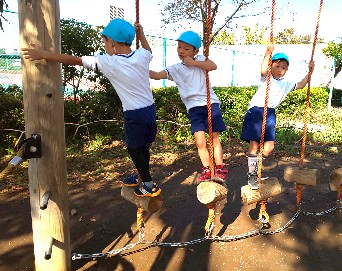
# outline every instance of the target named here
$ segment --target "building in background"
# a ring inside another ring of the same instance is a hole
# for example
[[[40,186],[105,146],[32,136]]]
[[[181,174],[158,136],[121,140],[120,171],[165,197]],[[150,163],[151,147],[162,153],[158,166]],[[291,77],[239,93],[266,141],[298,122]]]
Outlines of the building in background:
[[[125,12],[124,8],[118,6],[117,1],[110,1],[109,6],[110,16],[110,20],[112,20],[116,18],[125,19]]]

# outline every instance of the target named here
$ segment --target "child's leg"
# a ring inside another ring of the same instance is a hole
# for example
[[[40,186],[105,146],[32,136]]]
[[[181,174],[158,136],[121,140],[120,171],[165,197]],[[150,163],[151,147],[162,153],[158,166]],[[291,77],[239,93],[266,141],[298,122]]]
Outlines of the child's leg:
[[[220,144],[219,132],[213,132],[213,142],[214,156],[215,164],[218,165],[223,165],[223,152],[221,142]]]
[[[257,156],[257,154],[259,145],[258,142],[254,141],[250,141],[249,152],[247,155],[248,163],[248,184],[251,189],[258,189],[257,176],[258,154]]]
[[[211,177],[210,164],[210,159],[209,152],[207,148],[206,138],[205,133],[204,131],[199,131],[194,133],[194,135],[198,151],[199,156],[202,163],[202,172],[200,176],[198,177],[198,181],[205,181],[210,179]]]
[[[274,147],[274,141],[266,141],[264,144],[263,157],[266,157],[273,151]]]
[[[131,158],[141,177],[143,182],[151,182],[152,184],[152,178],[149,171],[149,162],[146,158],[146,148],[144,147],[136,149],[128,148],[128,152]]]
[[[206,139],[205,132],[203,131],[197,131],[199,132],[195,132],[194,135],[199,156],[202,163],[203,167],[207,167],[210,165],[210,161],[209,152],[208,152]]]

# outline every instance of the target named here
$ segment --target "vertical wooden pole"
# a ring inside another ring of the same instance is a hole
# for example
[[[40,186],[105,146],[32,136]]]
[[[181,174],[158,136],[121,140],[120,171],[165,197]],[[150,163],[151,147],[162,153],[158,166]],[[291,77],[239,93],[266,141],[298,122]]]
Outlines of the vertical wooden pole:
[[[34,133],[40,134],[42,142],[42,158],[29,159],[29,183],[34,249],[36,271],[67,271],[71,270],[68,200],[66,177],[66,164],[63,99],[61,73],[61,65],[55,62],[22,60],[23,92],[26,137],[30,137]],[[20,47],[28,47],[30,43],[50,51],[60,52],[60,27],[59,0],[18,0],[20,28]],[[52,192],[46,209],[42,210],[39,208],[41,199],[46,191]]]

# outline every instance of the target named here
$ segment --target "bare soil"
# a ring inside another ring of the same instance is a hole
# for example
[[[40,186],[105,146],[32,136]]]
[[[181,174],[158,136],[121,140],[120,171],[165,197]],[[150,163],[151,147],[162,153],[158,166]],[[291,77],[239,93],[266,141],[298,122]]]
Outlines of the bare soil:
[[[139,244],[118,254],[107,257],[72,260],[72,270],[92,270],[96,271],[123,270],[169,270],[204,271],[237,270],[256,271],[260,270],[301,271],[335,271],[342,270],[342,208],[320,216],[300,214],[285,230],[272,235],[261,235],[229,241],[209,241],[203,239],[205,232],[204,228],[208,215],[208,208],[196,199],[196,178],[200,168],[200,162],[194,144],[182,146],[177,150],[167,149],[157,143],[152,149],[152,168],[154,177],[161,187],[164,200],[163,208],[155,214],[145,213],[145,239],[150,242],[157,241],[165,243],[182,242],[183,246],[152,246],[148,244]],[[133,167],[121,143],[112,142],[100,151],[87,150],[80,156],[68,156],[69,209],[77,212],[70,216],[71,243],[73,247],[73,253],[91,254],[118,250],[129,244],[133,244],[139,240],[136,228],[136,207],[122,198],[120,180],[133,172]],[[28,186],[22,182],[27,179],[25,164],[0,183],[0,271],[34,270],[34,259]],[[212,235],[222,238],[243,234],[257,229],[259,209],[257,204],[246,205],[242,204],[240,189],[246,182],[247,161],[245,156],[246,146],[235,145],[235,147],[225,146],[225,159],[229,172],[226,182],[229,190],[227,199],[216,204],[215,224]],[[270,232],[278,229],[287,223],[296,213],[296,193],[293,184],[285,182],[283,178],[284,168],[289,165],[298,166],[299,148],[294,146],[283,151],[277,149],[264,164],[263,176],[277,177],[283,187],[283,193],[268,200],[267,211],[270,217]],[[320,181],[316,187],[304,186],[302,210],[312,212],[320,212],[336,206],[337,193],[329,189],[329,176],[334,169],[342,166],[341,148],[308,148],[305,160],[305,167],[320,169]],[[0,163],[0,170],[6,166],[5,160]],[[191,242],[199,239],[198,243]]]

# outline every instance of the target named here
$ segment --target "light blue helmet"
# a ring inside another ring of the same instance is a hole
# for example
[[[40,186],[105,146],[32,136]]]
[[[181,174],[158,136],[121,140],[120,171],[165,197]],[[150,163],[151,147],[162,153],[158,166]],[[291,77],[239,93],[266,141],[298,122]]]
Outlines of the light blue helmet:
[[[273,55],[272,60],[273,61],[279,60],[282,59],[287,61],[287,62],[289,66],[289,58],[283,53],[277,53]]]
[[[177,41],[181,41],[187,43],[191,45],[197,49],[199,49],[201,46],[201,40],[200,36],[196,33],[192,31],[185,31],[187,32],[183,32],[177,40]]]
[[[110,38],[114,41],[119,42],[126,43],[130,45],[131,45],[135,37],[135,29],[132,24],[122,19],[117,18],[115,19],[110,21],[108,25],[104,28],[101,34]]]

